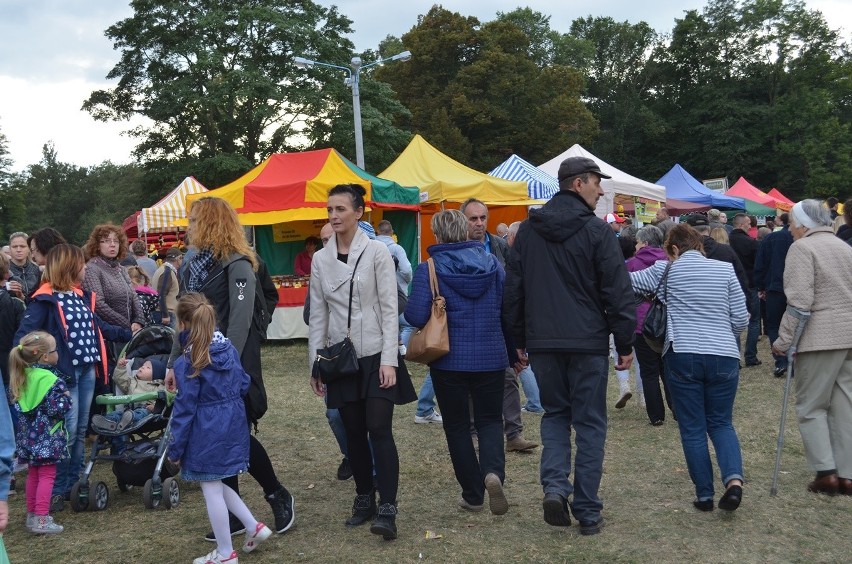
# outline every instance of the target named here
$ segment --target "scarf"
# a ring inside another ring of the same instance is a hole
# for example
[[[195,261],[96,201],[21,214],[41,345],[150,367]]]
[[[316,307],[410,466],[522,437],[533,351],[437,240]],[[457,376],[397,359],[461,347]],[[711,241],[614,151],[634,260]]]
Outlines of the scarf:
[[[211,249],[205,249],[199,251],[191,260],[189,266],[190,273],[187,290],[191,292],[197,292],[201,290],[209,273],[215,267],[216,263]]]

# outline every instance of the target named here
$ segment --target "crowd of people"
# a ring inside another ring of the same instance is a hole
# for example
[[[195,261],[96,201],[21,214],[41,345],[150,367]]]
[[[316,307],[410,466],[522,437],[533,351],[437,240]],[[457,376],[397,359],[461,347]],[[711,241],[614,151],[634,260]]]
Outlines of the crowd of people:
[[[458,506],[462,511],[506,514],[510,505],[505,485],[507,452],[530,453],[540,446],[524,438],[521,412],[541,414],[541,481],[543,521],[558,528],[578,521],[580,535],[594,535],[604,528],[600,487],[608,425],[606,394],[612,359],[619,383],[617,408],[623,408],[635,393],[653,428],[676,420],[698,511],[736,511],[744,497],[743,457],[732,415],[742,368],[757,367],[760,335],[767,334],[778,378],[795,370],[796,412],[808,462],[815,473],[810,492],[852,495],[852,314],[831,306],[846,295],[852,299],[852,199],[841,216],[832,202],[805,200],[759,229],[754,217],[712,210],[673,221],[662,207],[653,223],[641,227],[617,212],[598,219],[594,212],[606,176],[592,159],[572,156],[559,167],[560,192],[526,219],[488,231],[489,207],[475,198],[431,216],[436,243],[428,248],[429,261],[413,268],[386,219],[375,228],[364,220],[366,191],[359,185],[340,184],[328,191],[328,223],[294,260],[296,273],[311,277],[306,309],[309,366],[332,344],[348,343],[356,360],[354,372],[332,377],[312,369],[309,387],[325,400],[327,417],[343,456],[337,478],[354,478],[355,496],[346,527],[370,524],[370,532],[387,540],[396,539],[400,466],[393,430],[395,406],[417,401],[416,423],[441,423],[460,492]],[[63,509],[81,472],[94,395],[126,388],[131,378],[176,392],[169,459],[185,480],[200,482],[212,529],[206,538],[217,546],[195,564],[238,562],[231,537],[245,532],[244,552],[251,552],[274,533],[284,533],[295,524],[295,499],[280,480],[263,444],[253,433],[268,407],[260,357],[266,324],[278,297],[265,263],[251,247],[233,209],[225,200],[206,196],[194,202],[188,213],[191,254],[169,247],[157,263],[142,240],[129,244],[124,231],[111,224],[97,225],[82,248],[70,244],[52,228],[10,235],[7,257],[0,254],[0,349],[5,397],[0,410],[0,525],[4,526],[12,458],[28,466],[26,528],[37,535],[63,532],[53,517]],[[410,336],[429,322],[436,291],[445,301],[449,352],[432,361],[419,395],[415,390],[404,359]],[[176,332],[168,363],[152,358],[130,367],[120,352],[135,333],[154,323],[171,327]],[[258,482],[273,513],[270,527],[256,519],[240,497],[238,476],[247,472]],[[665,304],[665,336],[660,347],[644,336],[653,296]],[[94,416],[97,424],[120,428],[145,417],[154,404],[141,404],[126,415]],[[797,338],[798,317],[789,311],[809,312],[810,320]],[[714,473],[708,442],[712,442],[721,475]],[[793,367],[788,365],[789,348],[798,348]]]

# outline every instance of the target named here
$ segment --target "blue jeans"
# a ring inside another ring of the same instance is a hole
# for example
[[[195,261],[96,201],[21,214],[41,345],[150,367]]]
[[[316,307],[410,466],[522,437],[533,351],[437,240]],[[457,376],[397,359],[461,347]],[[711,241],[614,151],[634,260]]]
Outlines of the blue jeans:
[[[683,450],[690,476],[695,486],[696,495],[699,501],[712,500],[714,496],[714,475],[707,441],[708,435],[714,446],[724,485],[734,479],[743,480],[743,465],[739,441],[732,422],[733,407],[739,379],[738,359],[724,356],[669,352],[665,355],[664,369],[677,416]]]
[[[414,332],[414,327],[409,324],[405,319],[403,314],[399,314],[399,320],[400,342],[407,348],[411,334]]]
[[[431,372],[428,372],[418,395],[417,407],[416,412],[416,416],[423,417],[430,415],[435,409],[436,404],[435,399],[435,393],[431,376]]]
[[[57,473],[52,495],[65,494],[79,478],[83,465],[85,450],[85,440],[89,419],[89,413],[93,398],[95,383],[95,365],[89,365],[75,368],[74,375],[76,382],[75,387],[70,389],[72,404],[71,408],[66,414],[64,420],[65,426],[68,436],[68,450],[70,455],[57,464]]]
[[[519,379],[527,401],[523,408],[530,412],[542,412],[543,410],[540,401],[540,397],[538,385],[536,381],[535,376],[531,368],[527,366],[517,375]]]
[[[745,359],[746,363],[753,363],[757,361],[757,345],[760,334],[761,325],[760,302],[757,289],[749,289],[746,295],[748,309],[750,316],[745,346]]]
[[[482,505],[484,497],[484,479],[487,474],[494,473],[503,481],[505,477],[505,452],[503,440],[503,418],[502,413],[504,378],[504,370],[485,372],[459,372],[434,369],[435,387],[443,418],[443,427],[456,478],[462,489],[462,496],[469,504]],[[471,409],[475,428],[479,439],[479,458],[474,448],[470,430]]]
[[[570,353],[552,353],[534,352],[529,354],[530,362],[539,386],[541,402],[545,411],[541,423],[541,438],[543,446],[540,470],[540,477],[544,493],[556,493],[567,499],[573,494],[571,506],[574,516],[581,521],[597,521],[603,504],[598,495],[602,475],[607,423],[606,392],[608,377],[608,356]],[[572,448],[571,443],[572,427],[575,433],[574,482],[570,482]]]
[[[132,425],[136,424],[145,417],[151,414],[146,407],[138,407],[129,410],[133,414]],[[125,451],[126,436],[120,435],[112,438],[111,443],[116,454],[120,454]],[[125,411],[119,411],[115,410],[106,414],[105,418],[111,421],[118,423],[121,419]]]
[[[340,451],[344,458],[347,458],[347,447],[346,434],[343,422],[338,409],[330,409],[326,408],[326,415],[328,423],[339,446]],[[324,400],[327,404],[327,398],[325,395]]]

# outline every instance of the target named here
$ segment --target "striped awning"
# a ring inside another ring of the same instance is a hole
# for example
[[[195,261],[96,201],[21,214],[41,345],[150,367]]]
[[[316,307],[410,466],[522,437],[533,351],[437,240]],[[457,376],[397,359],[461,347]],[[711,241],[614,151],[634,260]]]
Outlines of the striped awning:
[[[160,230],[177,226],[179,220],[186,219],[186,197],[191,194],[203,193],[209,191],[203,185],[191,176],[186,178],[171,192],[151,207],[142,209],[138,221],[138,229],[140,233]]]
[[[559,189],[558,180],[528,162],[513,153],[509,158],[489,173],[489,175],[509,180],[526,182],[528,187],[528,196],[533,199],[549,200]]]

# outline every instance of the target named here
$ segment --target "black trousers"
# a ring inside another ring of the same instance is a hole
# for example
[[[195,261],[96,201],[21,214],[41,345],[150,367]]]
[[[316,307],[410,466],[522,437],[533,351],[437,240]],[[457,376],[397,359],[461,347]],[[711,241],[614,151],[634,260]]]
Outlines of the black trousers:
[[[663,360],[662,355],[652,350],[641,334],[637,334],[634,344],[636,359],[639,365],[646,405],[647,414],[651,422],[665,421],[665,407],[660,387],[662,381],[665,403],[673,410],[669,391],[664,374]]]
[[[373,490],[373,471],[375,463],[376,482],[380,497],[380,503],[388,503],[396,505],[399,480],[399,458],[392,431],[394,403],[384,398],[368,398],[358,401],[345,403],[339,410],[346,433],[348,456],[356,485],[356,493],[360,495],[370,494]]]

